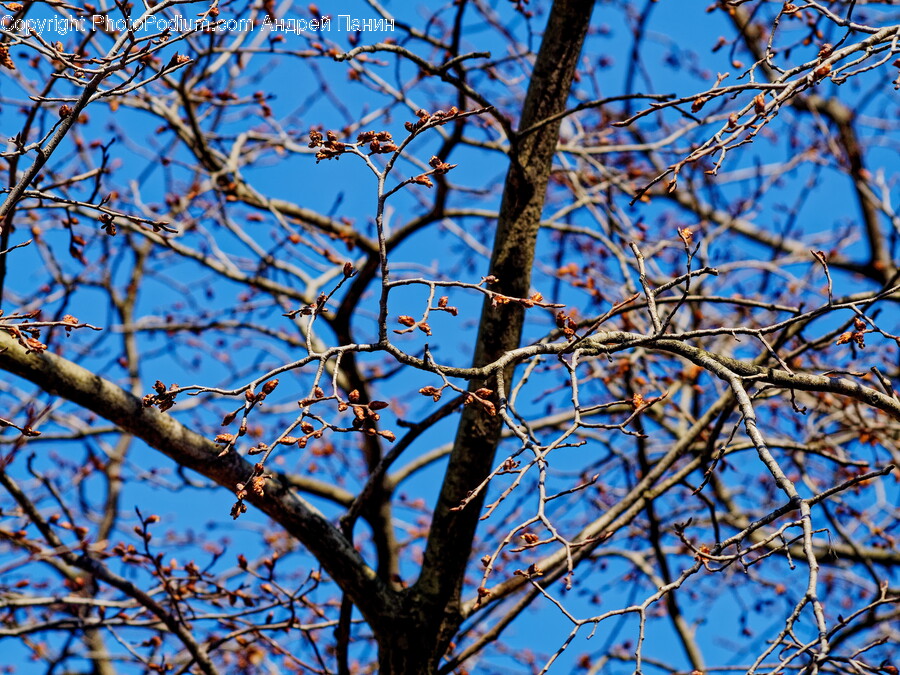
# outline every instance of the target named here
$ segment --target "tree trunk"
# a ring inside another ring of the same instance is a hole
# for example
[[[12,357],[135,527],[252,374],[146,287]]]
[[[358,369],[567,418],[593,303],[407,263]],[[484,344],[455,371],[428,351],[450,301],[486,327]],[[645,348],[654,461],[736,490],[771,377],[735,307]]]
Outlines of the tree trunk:
[[[492,470],[501,430],[501,419],[478,405],[464,407],[430,531],[420,577],[404,598],[411,611],[384,633],[380,645],[380,674],[402,675],[433,673],[463,619],[460,610],[460,596],[484,497],[483,493],[461,510],[453,511]],[[561,119],[546,120],[564,111],[589,22],[594,0],[556,0],[553,4],[530,82],[517,135],[511,141],[509,169],[506,178],[489,272],[499,279],[490,289],[511,297],[528,297],[536,242]],[[525,309],[515,302],[495,306],[487,299],[483,306],[473,363],[477,366],[491,362],[504,353],[519,346]],[[470,390],[496,383],[473,381]],[[508,385],[512,374],[512,367],[504,375]]]

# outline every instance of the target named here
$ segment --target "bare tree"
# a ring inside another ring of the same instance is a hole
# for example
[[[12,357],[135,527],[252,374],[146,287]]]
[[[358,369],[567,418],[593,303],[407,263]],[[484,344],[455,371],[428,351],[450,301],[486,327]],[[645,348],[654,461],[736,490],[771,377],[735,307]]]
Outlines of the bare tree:
[[[490,3],[468,0],[394,14],[373,0],[347,8],[246,1],[165,0],[135,4],[5,3],[0,54],[7,175],[0,212],[0,370],[1,423],[0,628],[12,668],[32,662],[49,672],[306,673],[622,672],[897,673],[898,617],[898,330],[897,100],[900,17],[890,3],[721,0],[710,5],[629,0]]]

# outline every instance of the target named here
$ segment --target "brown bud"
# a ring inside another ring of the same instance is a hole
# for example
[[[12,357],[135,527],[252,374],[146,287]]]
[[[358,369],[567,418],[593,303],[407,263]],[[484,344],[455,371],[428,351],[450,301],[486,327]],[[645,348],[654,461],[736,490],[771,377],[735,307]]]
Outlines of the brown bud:
[[[831,65],[828,63],[826,63],[821,65],[815,69],[813,74],[816,79],[820,79],[823,78],[830,73],[831,69]]]
[[[753,100],[755,112],[758,114],[764,114],[766,109],[766,104],[763,92],[755,96]]]

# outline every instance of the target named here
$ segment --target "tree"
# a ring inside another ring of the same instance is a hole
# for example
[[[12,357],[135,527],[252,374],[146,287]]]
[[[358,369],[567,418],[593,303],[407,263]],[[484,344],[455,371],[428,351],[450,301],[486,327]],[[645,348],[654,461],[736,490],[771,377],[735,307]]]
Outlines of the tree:
[[[890,4],[722,0],[711,4],[653,2],[455,3],[395,16],[373,0],[346,10],[272,3],[164,0],[133,5],[6,4],[0,62],[6,73],[2,122],[9,138],[0,241],[2,414],[2,636],[10,643],[10,670],[32,660],[48,672],[321,673],[603,672],[896,673],[897,568],[898,336],[896,97],[900,25]]]

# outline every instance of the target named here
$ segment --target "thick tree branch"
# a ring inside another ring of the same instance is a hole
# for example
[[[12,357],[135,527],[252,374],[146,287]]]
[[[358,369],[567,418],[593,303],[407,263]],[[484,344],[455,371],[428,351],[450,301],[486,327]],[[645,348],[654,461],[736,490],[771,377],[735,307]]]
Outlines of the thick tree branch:
[[[431,621],[443,619],[446,626],[439,640],[446,644],[459,624],[459,597],[484,496],[476,499],[461,511],[453,510],[490,473],[502,426],[500,416],[491,416],[482,406],[468,406],[463,412],[431,526],[421,573],[412,593]],[[512,139],[510,166],[506,178],[489,272],[497,278],[494,290],[513,297],[528,297],[536,240],[540,225],[547,184],[557,143],[560,121],[558,117],[539,132]],[[569,92],[594,3],[590,0],[557,0],[553,5],[530,82],[519,127],[527,129],[565,110]],[[474,358],[475,365],[486,364],[519,345],[525,309],[516,303],[495,305],[487,300],[483,306]],[[509,382],[513,369],[508,367],[503,377]],[[487,383],[473,381],[469,387],[476,389]],[[448,612],[449,616],[435,616],[437,609]]]
[[[190,430],[169,415],[143,405],[141,400],[109,381],[68,360],[50,353],[29,353],[4,331],[0,331],[0,369],[22,377],[49,393],[63,397],[107,419],[185,467],[193,470],[231,490],[240,482],[245,482],[254,472],[253,466],[234,451],[220,457],[217,446],[211,441]],[[366,618],[379,615],[393,601],[391,593],[334,525],[312,506],[297,496],[288,483],[273,478],[267,482],[265,496],[259,497],[250,492],[247,499],[303,543],[322,563],[324,568],[347,593]]]

